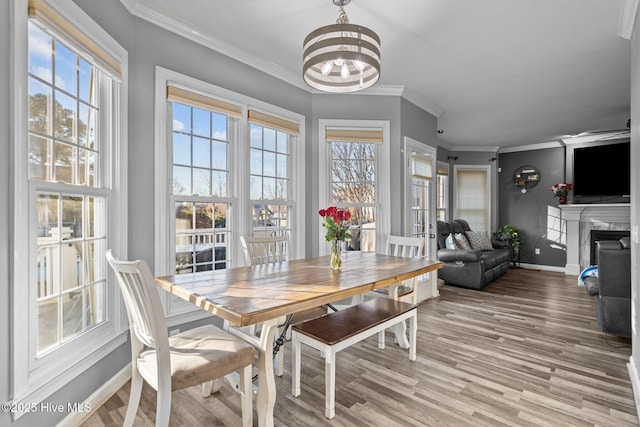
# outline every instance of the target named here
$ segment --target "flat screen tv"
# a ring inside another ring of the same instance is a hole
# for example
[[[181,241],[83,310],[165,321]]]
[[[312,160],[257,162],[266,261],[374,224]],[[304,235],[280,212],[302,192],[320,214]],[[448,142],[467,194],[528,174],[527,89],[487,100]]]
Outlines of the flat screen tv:
[[[629,199],[630,191],[630,142],[617,143],[578,148],[574,148],[574,176],[573,189],[575,198],[585,202],[598,202],[603,203],[625,201],[618,199],[623,198]]]

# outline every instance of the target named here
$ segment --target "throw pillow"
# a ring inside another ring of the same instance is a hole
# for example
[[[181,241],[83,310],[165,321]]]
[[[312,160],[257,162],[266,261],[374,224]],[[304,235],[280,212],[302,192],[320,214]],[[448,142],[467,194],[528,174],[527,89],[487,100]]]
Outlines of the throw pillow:
[[[450,234],[446,237],[445,242],[445,247],[448,249],[457,249],[457,247],[455,241],[455,240],[452,234]]]
[[[456,243],[457,246],[461,249],[471,249],[470,243],[469,242],[464,234],[460,233],[455,233],[454,236]]]
[[[466,233],[470,243],[471,247],[475,250],[493,250],[492,244],[486,232],[479,232],[467,231]]]

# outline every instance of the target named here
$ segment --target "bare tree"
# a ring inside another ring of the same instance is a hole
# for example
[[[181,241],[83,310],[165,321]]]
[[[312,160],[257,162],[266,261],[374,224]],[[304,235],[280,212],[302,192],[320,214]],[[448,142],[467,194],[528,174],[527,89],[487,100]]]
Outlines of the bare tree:
[[[347,204],[354,203],[375,203],[375,160],[373,143],[333,142],[332,147],[333,154],[332,169],[332,184],[333,192],[332,197],[334,202]],[[352,210],[351,224],[360,224],[373,221],[373,212],[366,208]]]

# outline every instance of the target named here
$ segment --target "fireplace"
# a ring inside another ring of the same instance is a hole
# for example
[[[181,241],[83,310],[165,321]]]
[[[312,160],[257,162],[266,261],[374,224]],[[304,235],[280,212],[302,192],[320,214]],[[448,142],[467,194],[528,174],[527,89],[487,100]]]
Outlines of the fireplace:
[[[606,230],[592,229],[590,232],[590,265],[595,265],[598,263],[597,256],[597,248],[596,241],[614,240],[618,240],[623,237],[626,237],[630,236],[630,231],[620,230]]]
[[[594,256],[591,252],[594,244],[591,240],[591,231],[625,232],[629,236],[630,224],[630,204],[569,204],[559,206],[564,230],[566,230],[566,257],[565,274],[579,275],[582,269],[594,263]],[[617,237],[608,237],[605,239],[614,239]]]

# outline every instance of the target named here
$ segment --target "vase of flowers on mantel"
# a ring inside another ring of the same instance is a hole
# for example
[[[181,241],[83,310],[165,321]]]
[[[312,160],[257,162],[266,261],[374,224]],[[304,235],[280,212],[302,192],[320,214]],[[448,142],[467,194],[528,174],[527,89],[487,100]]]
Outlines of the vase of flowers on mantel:
[[[342,242],[351,237],[349,230],[348,222],[351,218],[351,214],[348,210],[342,209],[341,210],[334,206],[319,210],[319,215],[324,219],[322,224],[327,230],[325,237],[326,241],[331,242],[331,254],[330,265],[332,269],[337,270],[341,269],[342,263],[341,250]]]
[[[554,196],[559,198],[559,204],[563,205],[567,203],[567,197],[568,193],[572,188],[572,183],[560,183],[558,184],[554,184],[550,189],[554,194]]]

